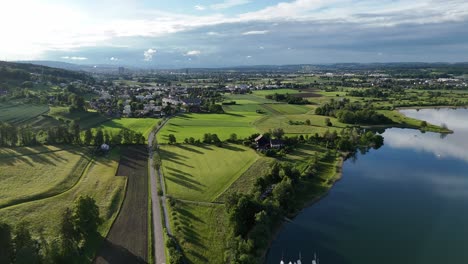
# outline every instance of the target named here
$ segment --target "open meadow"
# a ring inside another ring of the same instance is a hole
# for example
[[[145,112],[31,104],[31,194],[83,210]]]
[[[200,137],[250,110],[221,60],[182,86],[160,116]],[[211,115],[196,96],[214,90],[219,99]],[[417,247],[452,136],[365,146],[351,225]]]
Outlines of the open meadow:
[[[251,124],[261,115],[254,112],[252,113],[245,113],[241,112],[237,113],[228,113],[222,114],[197,114],[193,113],[180,115],[170,119],[169,121],[158,134],[158,142],[163,143],[168,143],[168,134],[174,134],[178,142],[182,142],[186,138],[193,137],[193,138],[202,140],[205,133],[217,134],[221,140],[227,140],[232,133],[236,133],[239,138],[250,136],[251,134],[258,133],[258,130]]]
[[[109,119],[98,113],[90,111],[86,112],[78,112],[70,113],[68,107],[51,107],[50,109],[49,116],[59,120],[68,121],[75,120],[79,124],[81,129],[87,129],[99,126],[101,124],[109,120]]]
[[[189,263],[195,264],[212,263],[224,263],[224,253],[226,249],[229,230],[226,225],[228,218],[224,205],[210,204],[212,205],[192,203],[177,201],[170,208],[171,227],[180,244]]]
[[[143,134],[146,140],[151,131],[157,124],[159,120],[152,118],[117,118],[119,119],[114,119],[107,121],[103,123],[98,127],[111,133],[118,133],[122,129],[129,129]]]
[[[0,221],[10,224],[14,226],[21,222],[27,223],[33,233],[37,234],[41,232],[47,237],[51,239],[57,236],[60,223],[61,216],[67,207],[71,208],[78,197],[82,195],[88,195],[94,198],[100,210],[100,216],[104,221],[99,229],[100,235],[105,236],[110,228],[118,212],[124,196],[126,179],[122,177],[115,177],[116,172],[119,160],[119,150],[115,149],[106,157],[97,157],[92,160],[77,183],[71,188],[57,195],[50,197],[27,202],[0,209]]]
[[[8,102],[0,102],[0,122],[6,122],[15,124],[27,121],[36,117],[49,111],[49,107],[47,105],[29,104],[23,103],[19,101],[10,101]]]
[[[23,202],[44,198],[59,194],[71,188],[80,178],[91,159],[89,148],[69,148],[63,149],[59,147],[51,146],[39,146],[35,147],[0,148],[0,208],[2,208]]]
[[[161,157],[163,161],[162,166],[165,179],[166,189],[169,196],[180,199],[209,202],[213,201],[245,171],[254,163],[258,156],[252,149],[243,146],[226,144],[222,147],[218,147],[204,144],[198,146],[185,144],[173,145],[163,145],[160,150]]]

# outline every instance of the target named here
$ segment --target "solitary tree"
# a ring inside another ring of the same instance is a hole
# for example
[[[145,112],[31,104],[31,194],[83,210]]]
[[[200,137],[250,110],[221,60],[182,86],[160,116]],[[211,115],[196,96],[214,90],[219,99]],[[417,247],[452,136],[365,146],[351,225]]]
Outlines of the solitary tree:
[[[168,136],[169,144],[175,144],[176,142],[176,136],[175,138],[174,134],[169,134]]]

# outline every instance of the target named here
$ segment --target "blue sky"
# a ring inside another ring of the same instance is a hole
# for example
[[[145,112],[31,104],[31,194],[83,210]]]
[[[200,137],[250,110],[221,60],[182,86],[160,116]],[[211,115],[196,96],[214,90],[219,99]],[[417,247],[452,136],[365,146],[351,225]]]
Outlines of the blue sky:
[[[410,61],[433,62],[451,62],[468,61],[468,0],[383,0],[379,1],[361,0],[292,0],[288,1],[246,0],[201,0],[197,1],[127,0],[17,0],[1,6],[0,15],[0,35],[0,60],[53,60],[86,64],[109,64],[148,67],[211,67],[243,65],[355,62],[401,62]]]

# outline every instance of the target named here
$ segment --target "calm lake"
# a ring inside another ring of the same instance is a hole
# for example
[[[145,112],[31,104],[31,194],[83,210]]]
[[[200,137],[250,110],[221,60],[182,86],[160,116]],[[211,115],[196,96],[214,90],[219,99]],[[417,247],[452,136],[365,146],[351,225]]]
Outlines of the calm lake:
[[[468,109],[453,109],[424,109],[419,111],[413,110],[402,110],[404,114],[439,125],[444,123],[456,133],[444,136],[434,133],[422,133],[418,130],[389,128],[384,134],[385,146],[363,155],[358,154],[356,160],[347,160],[344,165],[342,178],[321,201],[302,211],[291,223],[286,223],[273,243],[267,258],[267,263],[279,263],[283,254],[285,261],[295,261],[302,252],[302,263],[311,263],[315,251],[321,264],[338,264],[357,263],[362,264],[409,263],[413,264],[468,263]]]

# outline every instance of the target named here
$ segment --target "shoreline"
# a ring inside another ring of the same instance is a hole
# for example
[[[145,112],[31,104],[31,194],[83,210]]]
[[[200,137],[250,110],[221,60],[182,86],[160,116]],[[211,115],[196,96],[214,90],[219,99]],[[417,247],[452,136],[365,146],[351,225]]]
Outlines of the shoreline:
[[[294,218],[300,214],[306,209],[312,206],[328,196],[333,187],[342,179],[343,175],[343,167],[344,163],[350,155],[350,153],[342,153],[337,159],[336,167],[338,171],[334,173],[333,177],[330,178],[330,187],[322,194],[314,198],[309,201],[304,203],[302,207],[296,212],[289,216],[284,216],[281,222],[274,229],[271,237],[269,241],[267,246],[264,251],[261,259],[261,263],[266,263],[267,257],[273,243],[277,238],[279,234],[284,227],[287,222],[292,222]],[[393,109],[408,118],[412,118],[400,112],[400,110],[438,109],[461,109],[459,108],[467,109],[468,106],[426,106],[420,107],[414,106],[412,107],[400,107]],[[413,126],[406,124],[393,124],[391,125],[379,125],[365,126],[368,128],[401,128],[406,129],[425,130],[417,126]],[[426,129],[425,131],[429,132],[433,132],[443,134],[451,134],[455,132],[449,128],[445,131],[434,131],[431,129]]]
[[[444,105],[442,106],[417,106],[399,107],[395,107],[394,111],[395,110],[410,110],[415,109],[413,110],[426,109],[461,109],[459,108],[467,109],[468,107],[468,105],[460,106],[456,106]]]
[[[343,174],[343,167],[344,163],[349,157],[350,153],[341,153],[344,154],[337,157],[337,161],[336,168],[340,170],[335,172],[333,176],[328,180],[331,180],[329,188],[322,194],[314,198],[307,202],[305,202],[303,206],[297,212],[293,213],[292,217],[293,219],[306,209],[312,206],[317,203],[321,200],[328,196],[330,192],[337,182],[338,183],[342,178]],[[281,230],[283,229],[286,222],[293,221],[288,216],[284,216],[283,219],[273,231],[273,234],[270,239],[267,247],[262,254],[261,263],[266,263],[266,258],[271,248],[272,244],[277,238]]]

